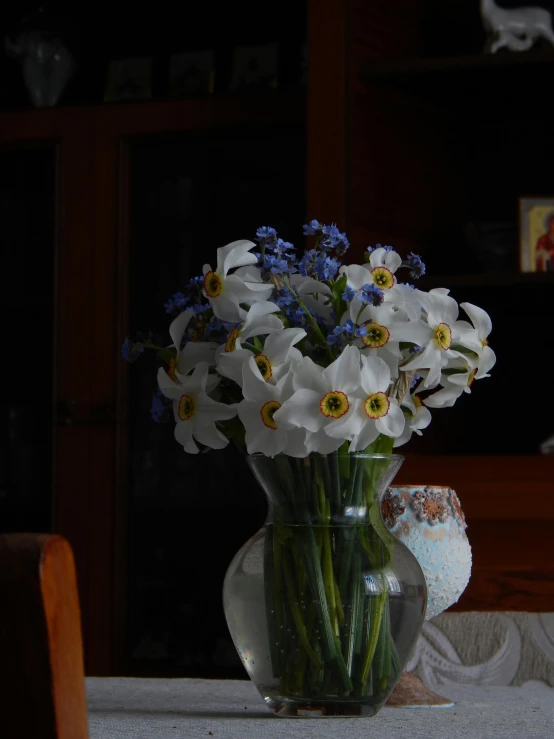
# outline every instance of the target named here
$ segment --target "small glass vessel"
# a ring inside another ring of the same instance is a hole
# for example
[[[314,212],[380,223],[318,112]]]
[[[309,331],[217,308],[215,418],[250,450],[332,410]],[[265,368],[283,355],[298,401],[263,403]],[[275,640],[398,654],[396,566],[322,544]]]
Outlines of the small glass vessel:
[[[330,716],[372,716],[382,707],[399,679],[415,645],[423,623],[427,595],[424,576],[418,562],[405,545],[391,534],[381,519],[380,500],[404,459],[399,455],[338,453],[323,455],[314,453],[302,460],[281,455],[271,458],[255,454],[247,460],[269,500],[269,512],[264,527],[241,548],[228,568],[223,588],[224,608],[231,635],[247,672],[271,710],[280,716],[303,717]]]

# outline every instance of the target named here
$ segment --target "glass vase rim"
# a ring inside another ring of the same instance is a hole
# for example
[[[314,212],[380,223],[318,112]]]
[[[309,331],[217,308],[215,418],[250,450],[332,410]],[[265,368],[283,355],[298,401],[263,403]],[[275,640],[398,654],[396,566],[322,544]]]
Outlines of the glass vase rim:
[[[309,458],[313,455],[327,458],[330,457],[353,458],[381,459],[390,460],[405,460],[404,455],[389,453],[384,453],[378,452],[374,453],[358,452],[332,452],[328,454],[324,454],[314,451],[304,457],[296,457],[282,453],[280,453],[271,457],[260,452],[246,455],[247,460],[268,459],[274,459],[278,457],[282,457],[292,459],[298,459],[300,460]]]

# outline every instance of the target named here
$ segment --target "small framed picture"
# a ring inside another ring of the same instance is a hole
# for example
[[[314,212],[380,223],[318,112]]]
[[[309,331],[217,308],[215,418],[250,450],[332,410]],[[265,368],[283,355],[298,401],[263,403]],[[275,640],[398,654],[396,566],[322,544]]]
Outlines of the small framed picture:
[[[547,197],[537,197],[527,196],[519,198],[520,250],[520,268],[522,272],[547,272],[554,271],[554,195]]]
[[[169,73],[169,89],[171,97],[193,97],[211,94],[214,90],[215,68],[214,51],[199,51],[193,52],[176,54],[171,57]]]
[[[236,90],[246,90],[264,88],[276,88],[278,83],[278,44],[264,44],[266,45],[237,47],[234,51],[232,88]]]
[[[113,102],[131,100],[144,100],[152,97],[152,59],[148,57],[114,60],[109,63],[104,99],[107,102]]]

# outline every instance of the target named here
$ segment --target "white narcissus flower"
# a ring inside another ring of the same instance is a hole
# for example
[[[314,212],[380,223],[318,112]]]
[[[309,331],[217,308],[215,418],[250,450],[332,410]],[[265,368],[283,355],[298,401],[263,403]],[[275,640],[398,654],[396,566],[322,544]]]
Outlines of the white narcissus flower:
[[[246,317],[246,312],[239,304],[250,304],[259,301],[266,301],[274,291],[274,286],[263,282],[259,268],[251,266],[257,264],[257,257],[249,251],[256,246],[252,241],[240,240],[231,243],[217,250],[217,265],[215,271],[207,264],[203,267],[204,280],[203,293],[210,303],[215,315],[220,319],[230,322],[242,321]],[[241,268],[236,270],[234,274],[228,274],[230,269]]]
[[[176,358],[169,361],[168,375],[175,383],[177,380],[176,372],[182,375],[186,375],[200,362],[205,362],[210,366],[215,365],[215,354],[218,344],[213,342],[201,341],[189,341],[181,351],[180,348],[183,336],[191,320],[195,316],[194,312],[188,310],[183,312],[173,320],[170,326],[169,331],[173,344],[176,349]]]
[[[304,357],[302,361],[292,369],[294,393],[274,415],[275,422],[281,427],[306,429],[306,454],[316,451],[325,454],[336,451],[348,435],[348,421],[352,414],[351,396],[360,388],[360,353],[356,347],[347,346],[339,357],[326,368],[319,367],[308,357]],[[345,435],[337,438],[330,437],[329,429],[341,420]]]
[[[396,328],[395,335],[399,340],[414,342],[422,349],[411,359],[402,365],[402,370],[428,369],[424,382],[424,387],[429,388],[437,386],[441,379],[441,371],[448,364],[449,360],[456,358],[457,354],[451,349],[453,343],[457,340],[459,333],[456,323],[458,308],[456,301],[447,295],[444,291],[438,289],[425,293],[418,291],[418,296],[426,313],[426,320],[411,321],[404,328],[401,324]]]
[[[459,343],[471,350],[476,352],[479,356],[475,374],[475,379],[481,379],[489,376],[488,372],[495,364],[496,360],[496,356],[494,352],[488,345],[488,337],[492,330],[492,322],[489,315],[482,309],[470,303],[465,302],[460,305],[464,311],[469,317],[474,327],[474,331],[469,333],[462,332]]]
[[[381,434],[393,438],[399,437],[404,428],[404,416],[396,400],[388,396],[391,377],[389,367],[382,359],[375,357],[362,357],[362,366],[360,378],[360,386],[352,396],[352,414],[347,423],[339,422],[327,430],[328,435],[338,436],[342,440],[351,440],[349,451],[363,451]]]
[[[293,346],[306,336],[306,331],[301,328],[289,328],[276,331],[268,335],[265,341],[262,352],[254,355],[250,350],[238,347],[233,352],[219,352],[217,368],[220,374],[233,380],[238,384],[242,384],[244,363],[253,358],[264,380],[275,384],[289,369],[292,361],[299,362],[302,358],[302,353]]]
[[[260,453],[271,457],[281,453],[296,457],[306,457],[306,448],[304,443],[306,432],[300,428],[286,429],[280,428],[274,416],[284,402],[293,394],[292,377],[290,373],[284,376],[274,385],[267,383],[262,377],[252,355],[243,366],[242,386],[244,399],[236,406],[239,417],[245,428],[245,437],[248,454]]]
[[[218,354],[233,352],[240,347],[240,339],[246,339],[252,336],[266,335],[275,331],[279,331],[283,329],[283,323],[279,316],[271,315],[280,311],[279,307],[274,303],[267,301],[261,301],[255,303],[250,307],[243,323],[235,326],[230,332],[224,345],[220,347]]]
[[[391,299],[387,295],[388,291],[396,286],[396,281],[395,272],[402,263],[401,257],[393,250],[388,251],[383,247],[379,247],[371,253],[369,263],[361,265],[353,265],[343,266],[339,269],[341,274],[346,274],[348,286],[357,291],[361,290],[366,284],[374,284],[385,293],[385,300]]]
[[[177,375],[178,382],[174,382],[161,367],[158,373],[158,384],[163,395],[173,400],[174,417],[176,422],[174,433],[176,440],[183,445],[186,452],[191,453],[198,453],[199,449],[195,441],[215,449],[222,449],[230,442],[216,427],[216,422],[230,419],[236,415],[236,408],[215,401],[208,395],[216,386],[221,379],[208,374],[208,363],[200,362],[190,376]]]
[[[325,319],[330,320],[333,307],[330,299],[332,294],[331,290],[327,284],[318,280],[298,274],[294,274],[289,277],[291,286],[300,299],[308,309],[312,309]]]
[[[470,394],[474,380],[489,377],[488,370],[492,368],[496,359],[494,353],[491,349],[490,352],[484,351],[480,357],[468,356],[455,351],[458,356],[457,360],[449,364],[447,369],[456,369],[457,371],[450,374],[443,373],[441,380],[442,389],[427,397],[423,402],[430,407],[437,408],[453,406],[458,398],[464,393]],[[484,350],[489,348],[484,346]]]
[[[421,401],[417,395],[406,394],[401,403],[402,408],[404,408],[406,413],[404,430],[401,435],[394,440],[393,448],[401,446],[409,441],[414,432],[421,437],[422,431],[431,423],[431,413],[427,408],[423,406]]]

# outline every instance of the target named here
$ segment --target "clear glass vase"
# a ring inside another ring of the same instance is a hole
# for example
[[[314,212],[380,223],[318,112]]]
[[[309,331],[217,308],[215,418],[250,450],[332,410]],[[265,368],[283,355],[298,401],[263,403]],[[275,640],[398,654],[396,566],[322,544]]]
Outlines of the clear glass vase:
[[[414,647],[423,622],[426,605],[426,582],[417,560],[405,546],[389,532],[381,518],[380,500],[404,459],[399,455],[338,453],[327,455],[313,454],[306,458],[251,456],[247,461],[270,501],[266,525],[241,548],[227,570],[223,590],[224,608],[230,633],[247,672],[267,704],[279,716],[373,716],[385,702],[400,677]]]

